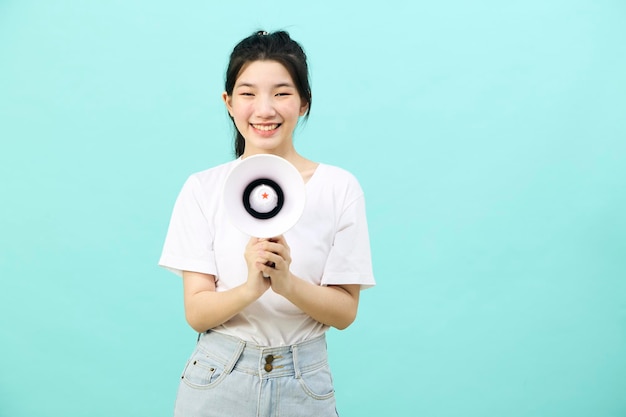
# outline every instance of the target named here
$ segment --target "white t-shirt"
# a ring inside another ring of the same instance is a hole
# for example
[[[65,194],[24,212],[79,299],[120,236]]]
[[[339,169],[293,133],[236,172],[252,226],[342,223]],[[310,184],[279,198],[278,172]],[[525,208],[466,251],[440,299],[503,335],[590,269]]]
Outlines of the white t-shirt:
[[[320,163],[315,172],[306,184],[306,203],[302,216],[296,225],[283,235],[291,251],[291,272],[298,277],[318,285],[360,284],[362,289],[375,285],[372,268],[363,192],[355,177],[343,169]],[[250,237],[242,233],[231,223],[222,205],[222,186],[236,160],[190,176],[184,185],[175,204],[159,265],[181,276],[184,270],[216,275],[216,291],[225,291],[245,283],[247,276],[247,268],[244,256],[245,247]],[[264,346],[283,346],[301,342],[323,334],[329,327],[314,320],[285,298],[273,292],[271,288],[266,293],[240,313],[213,330],[231,335]]]

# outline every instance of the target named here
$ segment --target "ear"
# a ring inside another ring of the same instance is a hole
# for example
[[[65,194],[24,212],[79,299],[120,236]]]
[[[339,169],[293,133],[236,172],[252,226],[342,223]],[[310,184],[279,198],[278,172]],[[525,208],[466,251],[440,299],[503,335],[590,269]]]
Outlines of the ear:
[[[225,90],[222,94],[222,98],[225,104],[227,109],[230,116],[233,117],[232,110],[232,105],[231,103],[232,99]]]
[[[301,104],[299,116],[304,116],[307,111],[309,107],[309,103],[307,102],[303,102],[303,104]]]

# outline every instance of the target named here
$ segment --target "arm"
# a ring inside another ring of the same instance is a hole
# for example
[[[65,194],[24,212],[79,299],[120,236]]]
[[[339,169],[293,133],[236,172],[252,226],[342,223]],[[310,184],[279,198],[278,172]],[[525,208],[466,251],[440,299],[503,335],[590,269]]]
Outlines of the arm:
[[[291,261],[289,248],[283,236],[268,240],[261,240],[256,243],[258,254],[255,265],[258,270],[270,276],[271,286],[274,291],[286,298],[314,319],[322,323],[342,330],[346,328],[355,320],[359,301],[360,285],[347,285],[319,286],[299,278],[292,274],[289,269]]]
[[[214,275],[188,271],[183,271],[183,279],[184,301],[186,320],[193,329],[200,333],[224,323],[260,297],[270,287],[270,281],[262,276],[258,269],[250,267],[254,257],[251,240],[246,247],[245,255],[248,266],[248,279],[244,284],[226,291],[216,292],[216,281]]]
[[[247,291],[245,284],[224,292],[215,292],[215,276],[196,272],[187,271],[183,271],[184,302],[185,314],[188,324],[195,330],[200,333],[204,332],[225,322],[242,310],[256,299],[253,293]]]
[[[290,274],[291,275],[289,289],[282,292],[275,291],[282,295],[314,319],[322,323],[336,328],[342,330],[346,328],[354,322],[357,313],[360,290],[360,285],[348,285],[318,286]]]

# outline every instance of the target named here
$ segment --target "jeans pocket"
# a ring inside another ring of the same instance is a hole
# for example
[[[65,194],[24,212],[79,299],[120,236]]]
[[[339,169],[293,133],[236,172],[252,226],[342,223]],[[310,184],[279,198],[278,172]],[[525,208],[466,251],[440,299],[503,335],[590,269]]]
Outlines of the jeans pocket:
[[[208,388],[216,385],[224,378],[224,366],[208,357],[208,356],[200,351],[196,351],[192,356],[187,363],[182,375],[182,380],[188,385],[195,388]]]
[[[302,374],[298,380],[302,389],[304,390],[306,394],[315,399],[324,400],[333,397],[334,391],[332,377],[329,366],[327,365]]]

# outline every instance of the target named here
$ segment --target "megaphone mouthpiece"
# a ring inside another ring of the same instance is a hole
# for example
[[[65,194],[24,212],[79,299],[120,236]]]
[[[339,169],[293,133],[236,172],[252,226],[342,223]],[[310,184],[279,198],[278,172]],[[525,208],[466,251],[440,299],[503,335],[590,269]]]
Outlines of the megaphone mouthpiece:
[[[245,189],[242,198],[242,202],[247,212],[252,216],[258,219],[268,219],[277,215],[283,207],[284,201],[284,194],[281,188],[277,183],[270,179],[262,178],[251,182]]]

